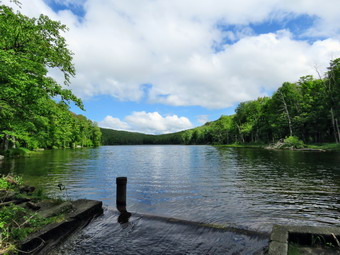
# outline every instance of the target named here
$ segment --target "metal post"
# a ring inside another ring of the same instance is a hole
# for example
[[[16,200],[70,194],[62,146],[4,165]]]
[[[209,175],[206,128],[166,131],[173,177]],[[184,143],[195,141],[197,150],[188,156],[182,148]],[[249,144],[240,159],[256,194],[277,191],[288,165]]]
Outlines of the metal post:
[[[122,224],[127,223],[131,215],[131,213],[126,210],[126,193],[127,177],[117,177],[116,180],[117,189],[116,196],[116,204],[117,208],[120,213],[119,217],[118,218],[118,222]]]
[[[127,177],[117,177],[116,180],[117,189],[116,196],[116,205],[119,206],[126,206],[126,191]]]

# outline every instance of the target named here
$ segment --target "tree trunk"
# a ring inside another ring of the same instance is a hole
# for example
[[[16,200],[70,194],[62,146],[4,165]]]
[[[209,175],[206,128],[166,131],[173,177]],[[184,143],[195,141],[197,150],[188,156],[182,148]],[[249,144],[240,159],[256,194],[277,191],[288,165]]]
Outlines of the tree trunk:
[[[12,148],[15,149],[16,149],[16,137],[12,137],[12,144],[13,142]]]
[[[340,133],[338,120],[339,119],[335,118],[335,124],[337,132],[338,142],[339,144],[340,140]]]
[[[281,96],[282,101],[284,106],[284,110],[286,114],[287,120],[288,118],[288,122],[289,128],[290,136],[293,136],[292,125],[292,123],[288,108],[288,107],[283,94],[280,90],[279,92]]]
[[[240,126],[237,124],[237,126],[239,131],[240,137],[242,141],[243,144],[245,141],[242,133],[241,130]]]
[[[7,151],[9,148],[9,135],[6,134],[4,137],[4,151]]]
[[[335,139],[336,144],[337,142],[338,144],[340,139],[339,128],[337,119],[335,119],[334,115],[333,108],[331,108],[330,113],[331,111],[331,116],[334,133]]]

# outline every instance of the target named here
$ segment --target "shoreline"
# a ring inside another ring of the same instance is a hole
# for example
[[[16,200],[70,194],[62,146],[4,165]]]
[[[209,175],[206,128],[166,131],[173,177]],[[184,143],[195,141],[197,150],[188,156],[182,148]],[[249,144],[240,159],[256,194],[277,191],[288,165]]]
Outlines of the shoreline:
[[[317,145],[313,144],[305,144],[304,148],[284,147],[280,148],[276,148],[271,144],[228,144],[214,145],[212,146],[220,147],[241,148],[258,148],[272,150],[283,150],[300,151],[329,152],[340,151],[340,142],[339,144],[335,143],[328,143],[326,144]]]
[[[38,254],[53,247],[77,229],[87,225],[92,219],[102,214],[103,210],[101,201],[83,199],[75,200],[67,200],[49,197],[45,195],[44,189],[36,189],[35,187],[26,185],[19,176],[8,175],[0,177],[0,229],[1,235],[0,254],[28,254]]]

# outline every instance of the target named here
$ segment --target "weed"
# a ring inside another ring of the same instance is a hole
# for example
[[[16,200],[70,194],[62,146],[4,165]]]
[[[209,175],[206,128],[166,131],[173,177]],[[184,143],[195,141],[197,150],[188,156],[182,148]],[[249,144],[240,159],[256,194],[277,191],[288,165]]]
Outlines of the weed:
[[[304,141],[299,140],[299,138],[295,136],[289,136],[284,139],[284,146],[282,147],[291,147],[297,149],[304,148],[305,146],[303,142]]]
[[[0,254],[12,254],[17,252],[15,246],[29,235],[46,225],[51,223],[60,222],[65,219],[65,215],[61,214],[53,217],[45,218],[36,213],[26,209],[24,207],[10,203],[11,204],[0,206]],[[28,194],[20,193],[20,186],[22,183],[22,178],[15,176],[8,175],[0,178],[0,189],[8,191],[9,190],[16,192],[16,198],[24,198],[29,196],[30,199],[34,201],[39,201],[48,198],[43,189],[41,188],[36,189],[33,193]],[[52,200],[59,204],[61,200]]]
[[[300,250],[300,245],[294,243],[290,243],[288,249],[288,255],[300,255],[302,254]]]
[[[21,183],[23,182],[21,177],[20,176],[6,175],[7,176],[2,176],[0,179],[0,189],[6,189],[4,190],[14,189],[19,185],[23,184]]]

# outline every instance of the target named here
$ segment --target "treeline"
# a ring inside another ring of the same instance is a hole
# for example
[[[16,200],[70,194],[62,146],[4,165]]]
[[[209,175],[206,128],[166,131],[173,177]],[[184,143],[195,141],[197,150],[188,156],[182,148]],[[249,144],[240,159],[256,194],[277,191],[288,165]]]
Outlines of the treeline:
[[[69,110],[69,106],[62,101],[58,103],[51,99],[46,99],[43,104],[39,106],[39,111],[32,112],[20,111],[9,118],[0,118],[0,149],[4,151],[12,148],[23,147],[31,150],[39,148],[65,148],[86,147],[99,146],[101,142],[101,134],[100,129],[97,124],[88,119],[84,116],[75,114]]]
[[[272,97],[263,97],[256,100],[240,103],[237,108],[234,115],[228,116],[222,116],[217,120],[196,128],[172,134],[154,136],[138,134],[133,135],[120,133],[115,133],[115,131],[106,131],[103,136],[103,144],[127,144],[126,141],[130,144],[220,144],[243,143],[271,143],[290,136],[294,136],[306,143],[320,143],[331,142],[340,143],[340,137],[339,121],[340,115],[340,57],[330,62],[327,73],[322,77],[316,79],[311,76],[307,76],[301,77],[299,81],[295,83],[286,82],[274,93]]]
[[[182,144],[181,134],[188,131],[184,131],[176,133],[159,135],[153,135],[133,132],[123,131],[101,128],[102,138],[102,145],[132,145],[155,144]]]
[[[83,110],[83,105],[80,99],[74,96],[66,87],[70,82],[70,78],[76,74],[72,61],[72,52],[68,50],[66,40],[60,35],[67,30],[65,26],[42,15],[38,18],[31,18],[14,11],[6,5],[0,5],[0,139],[0,150],[5,150],[16,147],[23,147],[31,149],[42,148],[60,148],[80,146],[96,146],[100,144],[101,136],[100,129],[91,121],[80,115],[75,115],[69,111],[68,103],[73,102]],[[64,84],[60,84],[48,75],[51,69],[58,70],[64,78]]]

